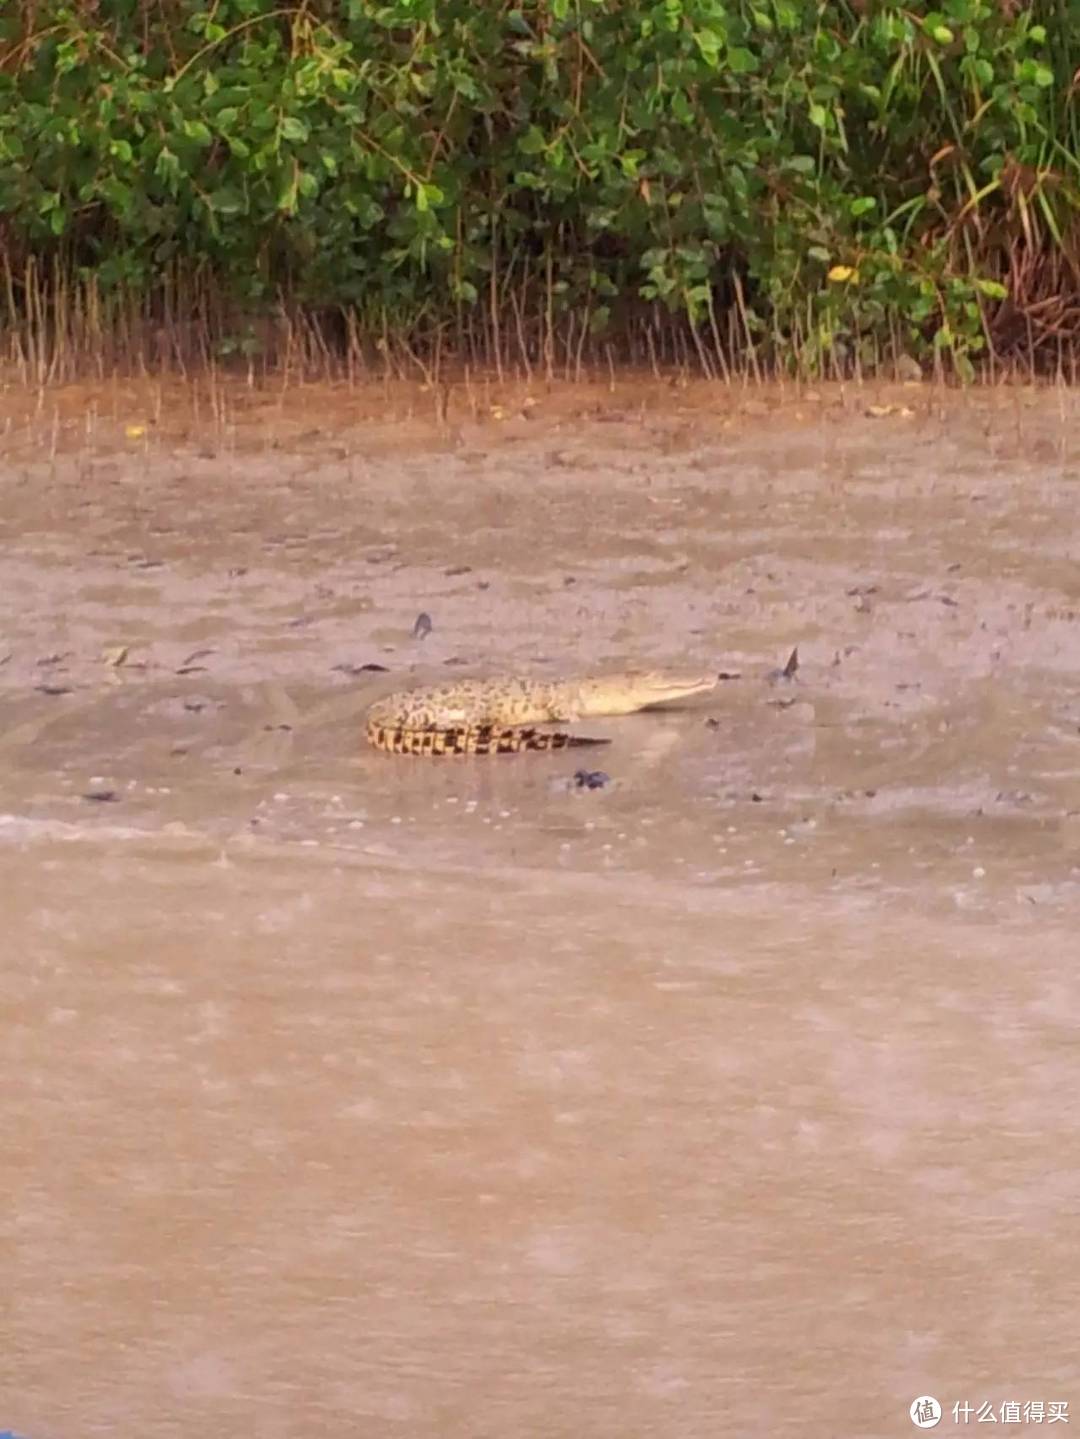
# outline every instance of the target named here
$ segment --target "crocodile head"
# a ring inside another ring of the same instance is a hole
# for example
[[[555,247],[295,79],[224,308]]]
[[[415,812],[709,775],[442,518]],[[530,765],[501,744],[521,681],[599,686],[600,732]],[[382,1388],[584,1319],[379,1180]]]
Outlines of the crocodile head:
[[[695,672],[627,671],[591,677],[579,681],[577,713],[581,716],[596,716],[629,714],[650,706],[710,691],[719,683],[718,675]]]

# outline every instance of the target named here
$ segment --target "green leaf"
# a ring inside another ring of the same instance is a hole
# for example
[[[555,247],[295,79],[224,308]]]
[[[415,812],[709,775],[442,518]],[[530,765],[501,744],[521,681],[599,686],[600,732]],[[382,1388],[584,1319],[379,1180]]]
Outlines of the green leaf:
[[[739,74],[747,74],[756,72],[759,68],[758,60],[755,54],[746,47],[728,47],[727,54],[727,66],[732,73]]]
[[[233,187],[226,185],[210,193],[209,202],[211,209],[220,215],[229,216],[243,213],[246,208],[243,196]]]
[[[159,153],[155,161],[154,170],[155,176],[167,185],[174,187],[180,180],[182,172],[179,160],[175,153],[166,146]]]
[[[306,142],[309,137],[309,129],[302,119],[295,116],[286,116],[281,120],[280,133],[286,141],[301,143]]]
[[[718,68],[720,55],[725,39],[711,30],[699,30],[694,32],[694,39],[705,62],[712,68]]]
[[[1007,298],[1008,292],[1006,286],[999,282],[987,279],[976,279],[975,283],[980,292],[992,299],[1003,300]]]

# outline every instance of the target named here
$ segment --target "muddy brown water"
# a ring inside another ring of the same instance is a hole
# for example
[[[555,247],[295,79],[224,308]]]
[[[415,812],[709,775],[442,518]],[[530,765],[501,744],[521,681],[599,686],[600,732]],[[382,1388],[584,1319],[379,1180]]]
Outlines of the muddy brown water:
[[[8,412],[0,477],[4,625],[0,643],[0,860],[4,898],[0,1080],[5,1098],[0,1425],[28,1438],[190,1436],[876,1436],[908,1434],[916,1396],[964,1405],[1080,1403],[1075,1311],[1080,1294],[1080,602],[1077,401],[1057,392],[748,393],[642,385],[468,394],[444,419],[413,399],[311,390],[273,401],[241,393],[212,423],[133,386]],[[591,725],[613,743],[584,757],[611,780],[593,791],[574,788],[577,753],[438,762],[376,755],[362,741],[363,710],[388,687],[458,674],[571,672],[631,662],[713,667],[733,676],[703,701]],[[796,677],[769,675],[799,646]]]

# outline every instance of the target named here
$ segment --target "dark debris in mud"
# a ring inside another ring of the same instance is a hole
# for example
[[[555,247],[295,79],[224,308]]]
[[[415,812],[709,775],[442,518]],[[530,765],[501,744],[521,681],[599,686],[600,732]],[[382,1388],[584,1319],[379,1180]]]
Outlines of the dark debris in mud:
[[[774,684],[794,681],[799,667],[798,645],[791,652],[784,666],[779,668],[773,668],[767,672],[765,678],[767,683]]]
[[[575,788],[593,790],[603,788],[611,782],[611,777],[603,771],[591,771],[580,769],[575,772],[573,779]]]

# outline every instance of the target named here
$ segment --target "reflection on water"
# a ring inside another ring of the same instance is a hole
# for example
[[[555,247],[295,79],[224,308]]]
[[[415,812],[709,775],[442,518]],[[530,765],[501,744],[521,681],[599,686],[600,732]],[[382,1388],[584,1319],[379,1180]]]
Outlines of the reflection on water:
[[[779,429],[771,469],[754,436],[715,452],[636,438],[573,476],[553,479],[545,431],[485,462],[420,454],[384,458],[354,495],[330,466],[268,492],[199,489],[199,531],[169,468],[147,478],[135,521],[125,491],[91,491],[93,546],[52,492],[11,491],[25,543],[0,571],[11,619],[0,672],[0,830],[8,961],[0,971],[0,1078],[7,1100],[3,1426],[25,1435],[348,1435],[874,1436],[914,1432],[907,1408],[921,1394],[952,1404],[1080,1401],[1073,1333],[1080,1147],[1071,1096],[1078,1089],[1076,586],[1064,556],[1072,494],[1052,465],[1025,494],[961,413],[915,481],[887,435],[818,438],[797,465]],[[360,719],[378,685],[462,659],[474,668],[566,669],[617,658],[717,663],[743,676],[683,709],[610,721],[605,790],[574,790],[565,756],[447,764],[398,761],[363,748]],[[236,575],[263,504],[295,543]],[[764,679],[797,639],[804,663],[791,685]],[[403,567],[369,566],[354,541],[396,547]],[[608,506],[609,529],[581,531],[582,494]],[[510,492],[514,526],[492,539],[482,525]],[[398,502],[410,486],[427,497],[415,530]],[[157,569],[132,569],[154,524]],[[409,633],[420,609],[434,620],[422,642]]]

